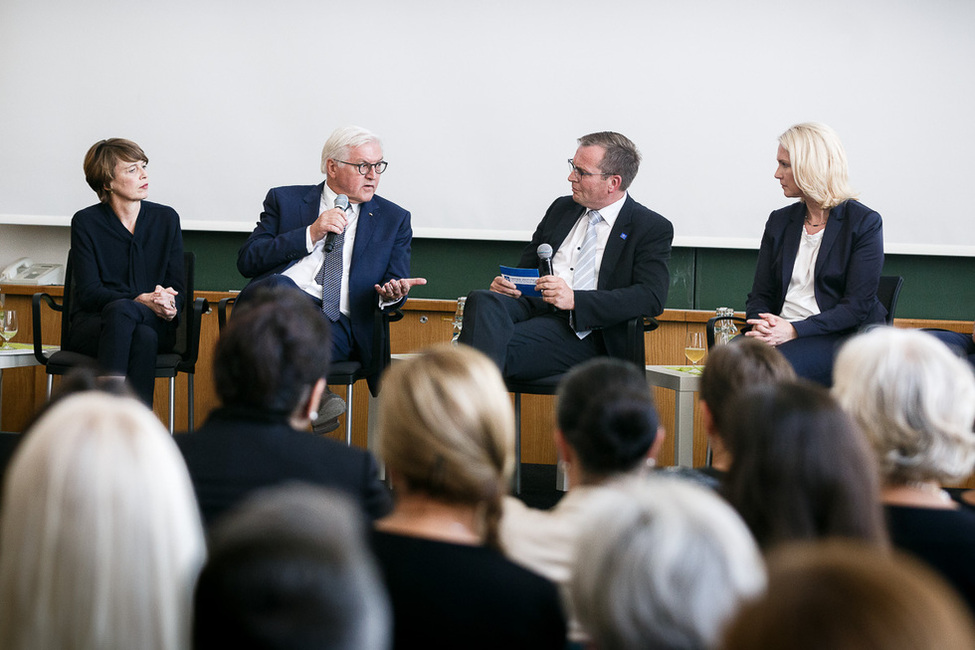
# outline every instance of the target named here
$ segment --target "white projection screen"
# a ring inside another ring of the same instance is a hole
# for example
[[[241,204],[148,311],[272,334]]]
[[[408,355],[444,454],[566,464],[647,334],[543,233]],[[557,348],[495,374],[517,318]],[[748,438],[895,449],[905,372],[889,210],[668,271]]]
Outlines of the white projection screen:
[[[151,199],[177,208],[185,229],[250,231],[259,215],[265,192],[274,185],[318,183],[320,147],[335,126],[362,124],[382,136],[389,165],[379,192],[412,211],[415,234],[420,237],[525,240],[553,198],[568,193],[567,172],[577,136],[597,130],[618,130],[636,141],[645,159],[630,194],[674,221],[677,246],[756,248],[769,211],[788,203],[773,177],[776,136],[793,123],[812,120],[833,125],[846,145],[852,182],[864,202],[883,214],[888,253],[975,256],[975,236],[967,194],[975,176],[975,3],[970,0],[771,0],[461,1],[193,0],[137,1],[3,0],[0,4],[0,224],[66,225],[75,211],[97,200],[84,181],[81,164],[87,147],[103,137],[127,137],[141,144],[150,158]]]

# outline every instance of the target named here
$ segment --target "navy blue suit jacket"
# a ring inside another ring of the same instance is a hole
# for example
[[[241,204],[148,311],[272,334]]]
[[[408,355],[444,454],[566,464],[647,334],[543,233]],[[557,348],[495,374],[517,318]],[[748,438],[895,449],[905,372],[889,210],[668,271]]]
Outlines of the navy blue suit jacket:
[[[353,336],[363,365],[369,367],[372,362],[373,318],[380,299],[373,286],[395,279],[409,277],[412,234],[410,213],[399,206],[375,195],[372,200],[360,206],[349,276],[349,305]],[[305,237],[306,228],[318,218],[323,184],[315,186],[290,186],[274,188],[268,191],[260,221],[256,228],[238,252],[237,266],[240,273],[253,282],[283,271],[297,260],[308,255]]]
[[[283,416],[225,407],[214,411],[201,428],[194,432],[177,434],[174,438],[186,462],[205,523],[209,525],[256,490],[293,481],[300,481],[337,489],[347,493],[370,518],[378,518],[388,513],[392,506],[391,496],[379,478],[376,461],[370,453],[308,432],[292,429]]]
[[[638,316],[657,316],[663,311],[669,288],[669,261],[673,236],[672,223],[628,196],[613,226],[601,261],[596,290],[574,291],[574,324],[580,328],[601,330],[608,354],[622,358],[626,352],[626,321]],[[547,243],[557,250],[586,208],[576,203],[570,195],[555,200],[538,226],[519,263],[520,268],[533,268],[538,266],[537,248],[540,243]]]
[[[814,291],[821,313],[792,323],[799,337],[850,332],[863,325],[884,322],[887,313],[876,296],[884,260],[882,219],[879,214],[855,200],[849,200],[831,209],[814,270]],[[780,314],[793,271],[806,213],[805,205],[799,202],[771,213],[765,227],[752,290],[747,299],[746,310],[747,318],[757,318],[759,313]]]

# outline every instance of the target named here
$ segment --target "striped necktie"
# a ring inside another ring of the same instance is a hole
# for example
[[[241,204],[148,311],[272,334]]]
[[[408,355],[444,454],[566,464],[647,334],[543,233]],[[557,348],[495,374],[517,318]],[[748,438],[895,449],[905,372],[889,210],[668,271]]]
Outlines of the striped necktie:
[[[345,231],[337,234],[334,240],[332,252],[324,252],[324,260],[316,276],[316,281],[322,285],[322,313],[332,322],[338,321],[340,317],[340,304],[343,267],[343,254]],[[348,214],[348,207],[345,213]]]
[[[573,275],[573,290],[592,290],[596,288],[596,261],[597,237],[596,226],[603,218],[598,211],[590,210],[588,214],[588,224],[586,232],[575,267]],[[588,329],[580,330],[576,328],[576,333],[579,339],[585,339],[592,331]]]

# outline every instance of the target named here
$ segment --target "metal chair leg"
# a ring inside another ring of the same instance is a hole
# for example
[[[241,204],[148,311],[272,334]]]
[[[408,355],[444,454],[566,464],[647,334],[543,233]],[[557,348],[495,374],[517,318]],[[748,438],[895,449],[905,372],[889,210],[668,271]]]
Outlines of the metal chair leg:
[[[352,438],[352,419],[353,397],[353,383],[349,383],[347,386],[346,398],[345,431],[345,435],[347,446],[351,446]]]
[[[193,432],[195,419],[194,412],[195,391],[194,388],[194,373],[187,373],[188,389],[188,424],[187,428],[188,432]]]
[[[515,440],[515,458],[514,481],[514,493],[517,495],[521,493],[521,393],[514,393]]]
[[[168,416],[169,430],[170,434],[174,434],[174,425],[175,419],[174,415],[175,397],[175,377],[171,377],[169,380],[169,389],[168,394],[169,398],[168,411]]]

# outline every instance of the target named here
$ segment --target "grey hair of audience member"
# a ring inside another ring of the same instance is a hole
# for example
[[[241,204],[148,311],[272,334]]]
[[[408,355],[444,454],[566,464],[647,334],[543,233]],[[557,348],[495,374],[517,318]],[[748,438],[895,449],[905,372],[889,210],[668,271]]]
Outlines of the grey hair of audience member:
[[[88,391],[64,398],[39,419],[17,450],[5,479],[0,525],[0,647],[10,650],[37,648],[136,648],[152,650],[181,650],[189,646],[192,590],[206,553],[203,530],[188,472],[173,440],[154,414],[137,400]]]
[[[557,423],[566,441],[575,452],[586,475],[593,478],[603,478],[632,470],[645,460],[658,435],[659,421],[652,394],[643,372],[633,364],[610,358],[596,358],[576,367],[568,373],[558,388]]]
[[[833,393],[841,404],[858,422],[872,445],[883,477],[888,484],[903,484],[913,481],[955,481],[970,475],[975,461],[975,377],[969,364],[952,353],[944,344],[925,332],[890,328],[877,328],[849,340],[840,351],[835,363]]]
[[[599,650],[631,650],[647,648],[703,648],[715,646],[727,621],[735,614],[741,602],[762,592],[766,581],[762,555],[743,521],[723,500],[708,489],[680,480],[655,478],[631,481],[615,491],[615,499],[600,502],[604,507],[590,514],[579,539],[570,594],[572,607]]]
[[[770,553],[768,559],[769,583],[766,593],[744,605],[726,631],[722,650],[764,650],[770,648],[787,648],[793,650],[970,650],[975,647],[975,631],[969,610],[950,586],[929,567],[912,557],[898,552],[878,553],[875,547],[848,540],[833,539],[823,542],[804,542],[785,545]]]
[[[194,650],[233,648],[237,650],[371,650],[389,647],[391,618],[389,602],[372,557],[367,548],[361,514],[345,494],[329,489],[296,483],[257,492],[215,524],[211,538],[211,556],[200,576],[195,597]]]
[[[382,150],[382,142],[377,135],[361,127],[350,125],[351,126],[340,127],[333,131],[323,147],[321,158],[321,172],[326,175],[326,164],[329,159],[338,161],[347,158],[351,149],[370,143],[377,143]]]

